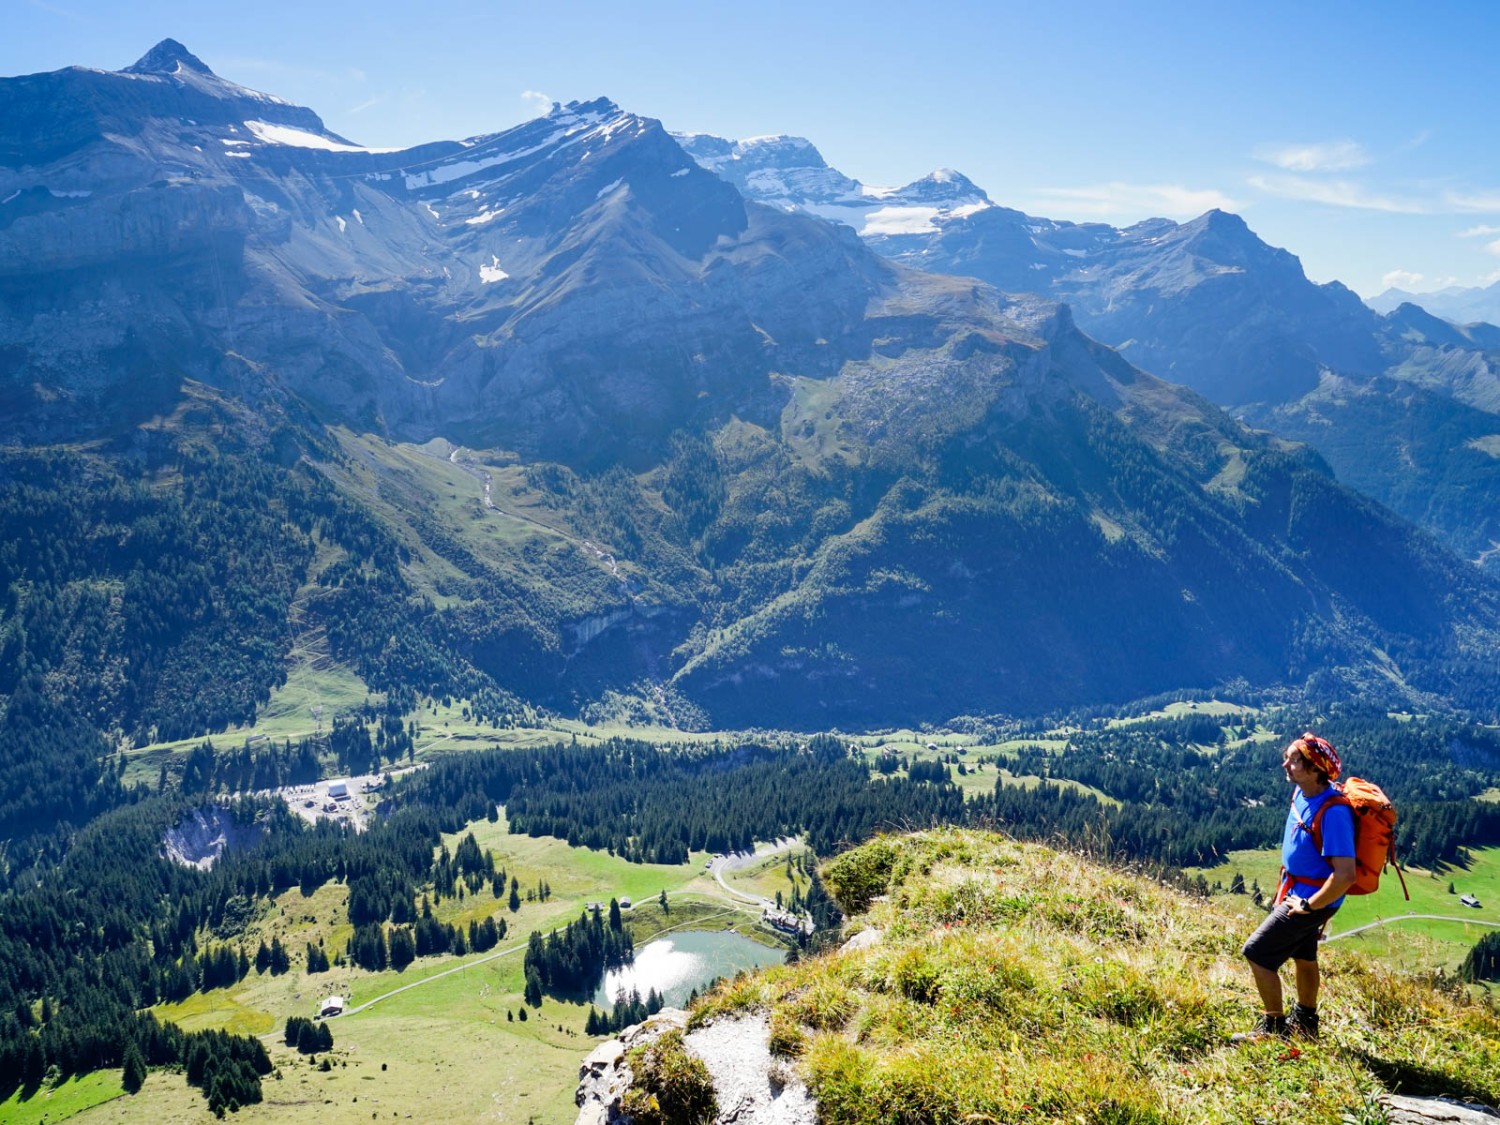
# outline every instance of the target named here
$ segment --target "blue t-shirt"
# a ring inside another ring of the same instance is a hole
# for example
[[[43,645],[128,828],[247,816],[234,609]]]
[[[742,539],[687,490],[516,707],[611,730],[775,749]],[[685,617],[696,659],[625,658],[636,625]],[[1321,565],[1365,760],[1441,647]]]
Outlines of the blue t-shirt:
[[[1324,857],[1355,856],[1353,814],[1346,805],[1335,805],[1324,814],[1319,827],[1322,840],[1322,849],[1320,853],[1310,833],[1298,824],[1311,824],[1320,807],[1337,792],[1330,786],[1324,792],[1310,799],[1296,788],[1285,827],[1282,846],[1282,865],[1289,874],[1324,882],[1334,871]],[[1310,898],[1318,889],[1311,884],[1299,883],[1289,892]],[[1341,897],[1330,906],[1337,908],[1344,902]]]

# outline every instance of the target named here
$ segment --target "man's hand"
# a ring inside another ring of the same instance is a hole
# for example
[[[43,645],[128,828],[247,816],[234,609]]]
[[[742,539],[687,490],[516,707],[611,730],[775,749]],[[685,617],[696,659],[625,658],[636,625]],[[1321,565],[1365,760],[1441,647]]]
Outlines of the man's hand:
[[[1300,895],[1292,894],[1286,898],[1290,914],[1303,914],[1308,913],[1310,908],[1307,899]]]

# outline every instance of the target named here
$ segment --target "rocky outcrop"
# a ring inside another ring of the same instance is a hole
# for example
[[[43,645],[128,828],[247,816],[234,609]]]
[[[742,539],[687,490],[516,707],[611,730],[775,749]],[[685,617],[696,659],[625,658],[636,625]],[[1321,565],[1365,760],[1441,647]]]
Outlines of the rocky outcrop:
[[[740,1125],[814,1125],[817,1109],[807,1089],[788,1064],[772,1058],[769,1049],[769,1028],[764,1016],[754,1015],[741,1018],[719,1020],[689,1032],[684,1039],[687,1051],[703,1061],[712,1077],[719,1110],[713,1122]],[[633,1119],[621,1110],[621,1100],[634,1079],[626,1058],[631,1049],[647,1044],[672,1030],[687,1027],[687,1012],[668,1008],[652,1019],[634,1026],[596,1048],[582,1064],[576,1101],[580,1108],[577,1125],[627,1125]]]
[[[216,806],[192,811],[181,823],[165,832],[162,855],[184,866],[209,870],[226,849],[244,847],[256,842],[264,835],[261,827],[255,824],[239,824],[229,810]]]
[[[1442,1098],[1419,1098],[1396,1095],[1383,1095],[1380,1100],[1387,1113],[1386,1120],[1389,1125],[1429,1125],[1434,1122],[1443,1125],[1491,1125],[1500,1120],[1500,1112],[1485,1106],[1468,1103],[1461,1103]]]

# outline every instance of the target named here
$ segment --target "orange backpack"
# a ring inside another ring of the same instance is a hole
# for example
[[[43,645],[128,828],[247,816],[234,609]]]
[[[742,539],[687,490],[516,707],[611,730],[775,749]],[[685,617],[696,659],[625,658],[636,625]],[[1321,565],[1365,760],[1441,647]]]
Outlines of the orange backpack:
[[[1345,783],[1333,785],[1334,794],[1322,803],[1309,824],[1302,825],[1310,834],[1320,853],[1322,848],[1321,819],[1330,806],[1343,805],[1352,809],[1354,824],[1356,880],[1345,893],[1351,895],[1370,894],[1377,890],[1384,867],[1388,863],[1397,871],[1406,899],[1411,899],[1395,851],[1396,812],[1393,804],[1377,784],[1351,776]]]

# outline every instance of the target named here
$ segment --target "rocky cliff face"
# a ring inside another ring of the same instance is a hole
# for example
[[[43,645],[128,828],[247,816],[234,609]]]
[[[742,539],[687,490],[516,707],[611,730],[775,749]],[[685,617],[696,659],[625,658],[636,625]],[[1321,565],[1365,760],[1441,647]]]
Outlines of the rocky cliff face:
[[[712,1121],[740,1125],[812,1125],[819,1120],[816,1106],[792,1064],[773,1058],[769,1048],[769,1027],[763,1016],[721,1020],[687,1033],[683,1039],[685,1049],[707,1066],[718,1108]],[[576,1125],[628,1125],[634,1118],[622,1101],[636,1079],[628,1053],[653,1043],[670,1032],[688,1028],[687,1012],[668,1008],[651,1020],[625,1030],[619,1037],[598,1045],[582,1064],[575,1099],[580,1108]]]
[[[225,82],[178,44],[164,43],[126,72],[68,71],[0,82],[0,149],[0,436],[19,443],[105,439],[119,449],[175,413],[190,383],[253,417],[421,443],[440,437],[522,467],[509,495],[548,514],[528,522],[491,504],[460,520],[444,507],[457,493],[374,484],[373,495],[424,566],[425,589],[461,604],[430,628],[499,683],[571,702],[647,675],[680,690],[724,724],[867,722],[897,705],[922,717],[1043,708],[1226,682],[1301,683],[1331,665],[1426,694],[1500,623],[1495,591],[1381,512],[1331,484],[1319,459],[1237,424],[1197,394],[1148,375],[1092,339],[1051,296],[1010,296],[981,281],[912,269],[874,253],[849,227],[758,204],[693,160],[659,124],[601,100],[568,104],[514,130],[394,152],[369,151],[326,131],[315,114]],[[1231,216],[1136,228],[1030,228],[946,172],[899,190],[844,199],[921,241],[965,223],[1045,246],[1059,285],[1108,259],[1119,266],[1106,306],[1204,302],[1202,338],[1236,338],[1213,310],[1267,270],[1296,273],[1295,260],[1258,245]],[[715,152],[725,167],[820,171],[805,145],[780,141]],[[506,637],[525,620],[531,656],[516,662]],[[437,501],[399,513],[384,488]],[[580,543],[612,573],[579,577]],[[1163,327],[1149,344],[1165,353],[1186,346]],[[327,464],[342,488],[366,489],[349,468]],[[505,530],[474,537],[474,521],[494,518]],[[1345,555],[1382,558],[1381,567],[1349,568]]]
[[[0,82],[6,124],[0,138],[0,287],[7,315],[0,323],[0,371],[16,425],[77,427],[107,391],[125,410],[151,403],[150,386],[189,377],[224,386],[248,369],[332,414],[422,441],[436,433],[563,458],[599,459],[651,447],[696,410],[768,418],[780,408],[764,387],[766,372],[791,367],[835,368],[885,270],[848,237],[747,208],[737,193],[690,162],[658,125],[602,101],[570,105],[509,132],[391,153],[373,153],[326,132],[316,114],[225,82],[170,40],[124,72],[71,71]]]
[[[850,193],[837,197],[841,174],[827,167],[810,143],[765,145],[698,138],[687,148],[704,166],[730,178],[750,198],[850,223],[879,254],[918,268],[980,278],[1007,292],[1034,292],[1068,303],[1083,330],[1154,374],[1191,387],[1254,421],[1318,447],[1340,477],[1439,535],[1468,558],[1493,568],[1500,550],[1489,513],[1500,507],[1500,461],[1486,451],[1500,440],[1500,399],[1495,378],[1500,332],[1485,323],[1461,329],[1395,300],[1374,303],[1380,316],[1339,283],[1314,285],[1291,253],[1265,244],[1236,216],[1214,210],[1186,224],[1154,218],[1127,228],[1057,221],[994,205],[929,208],[916,223],[879,226],[866,223],[868,197],[851,213]],[[1361,410],[1330,410],[1329,382],[1360,392]],[[1491,415],[1488,420],[1462,419],[1466,406]],[[1402,429],[1381,420],[1403,416]]]

